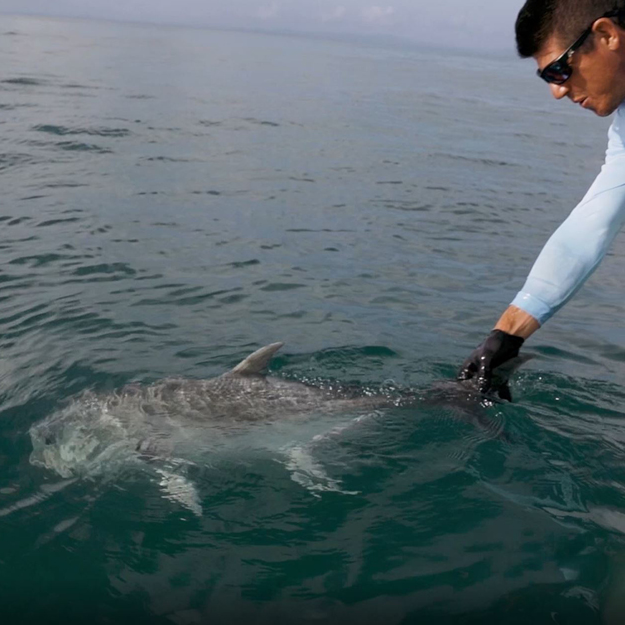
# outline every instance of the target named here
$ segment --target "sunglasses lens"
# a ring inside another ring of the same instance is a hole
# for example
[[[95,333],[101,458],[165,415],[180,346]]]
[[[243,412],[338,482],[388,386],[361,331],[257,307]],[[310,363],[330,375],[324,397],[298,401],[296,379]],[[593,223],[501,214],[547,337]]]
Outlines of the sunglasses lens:
[[[569,65],[562,62],[555,62],[545,67],[541,74],[541,76],[547,83],[562,84],[570,78],[571,74],[571,69]]]

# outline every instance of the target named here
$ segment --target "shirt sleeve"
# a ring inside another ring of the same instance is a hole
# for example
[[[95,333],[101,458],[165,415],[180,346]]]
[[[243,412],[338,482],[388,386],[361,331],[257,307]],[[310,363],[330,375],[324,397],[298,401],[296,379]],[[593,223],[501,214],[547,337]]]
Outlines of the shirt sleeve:
[[[530,314],[542,325],[569,301],[598,266],[625,221],[625,107],[621,106],[608,132],[609,139],[605,162],[600,173],[581,202],[550,238],[539,255],[521,291],[517,295],[511,304]]]

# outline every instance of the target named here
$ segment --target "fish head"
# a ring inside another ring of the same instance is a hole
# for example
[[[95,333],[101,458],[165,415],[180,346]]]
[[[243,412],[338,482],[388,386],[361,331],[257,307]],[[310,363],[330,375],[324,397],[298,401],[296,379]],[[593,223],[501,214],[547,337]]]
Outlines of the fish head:
[[[33,448],[30,457],[30,464],[54,471],[62,477],[67,478],[74,477],[83,472],[85,468],[92,464],[97,455],[99,443],[94,437],[90,436],[79,426],[74,424],[71,428],[61,422],[45,422],[32,426],[29,432]]]
[[[32,445],[32,450],[29,460],[32,465],[51,470],[65,478],[89,475],[97,472],[122,443],[127,446],[127,440],[114,419],[108,417],[101,406],[86,407],[82,404],[78,403],[68,409],[55,414],[32,426],[29,431]]]

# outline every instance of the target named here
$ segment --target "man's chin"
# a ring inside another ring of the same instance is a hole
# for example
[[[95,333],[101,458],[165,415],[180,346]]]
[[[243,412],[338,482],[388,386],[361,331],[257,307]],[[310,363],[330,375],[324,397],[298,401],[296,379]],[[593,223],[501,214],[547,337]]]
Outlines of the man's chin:
[[[602,117],[608,117],[616,111],[620,104],[603,106],[597,108],[591,107],[588,108],[593,111],[597,116]]]
[[[593,110],[594,113],[598,116],[604,118],[602,117],[607,117],[613,113],[616,109],[617,108],[613,108],[611,109],[605,109]]]

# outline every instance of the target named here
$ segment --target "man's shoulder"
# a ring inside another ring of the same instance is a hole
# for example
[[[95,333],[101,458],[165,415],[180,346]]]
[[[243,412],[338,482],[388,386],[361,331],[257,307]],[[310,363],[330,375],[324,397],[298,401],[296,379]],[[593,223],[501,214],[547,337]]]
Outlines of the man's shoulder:
[[[625,101],[616,110],[609,128],[608,135],[608,157],[616,150],[622,152],[625,147]]]

